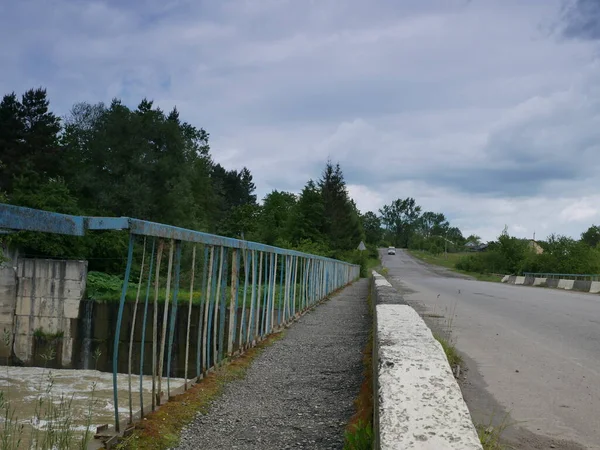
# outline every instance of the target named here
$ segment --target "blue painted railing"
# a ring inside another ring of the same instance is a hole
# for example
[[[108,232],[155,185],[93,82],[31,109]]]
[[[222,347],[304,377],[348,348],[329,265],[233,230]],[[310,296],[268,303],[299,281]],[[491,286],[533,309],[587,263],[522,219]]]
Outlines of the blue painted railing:
[[[136,327],[141,327],[141,344],[139,371],[140,416],[145,415],[143,389],[145,352],[144,345],[148,328],[152,328],[152,384],[151,411],[163,402],[162,381],[166,377],[168,399],[171,393],[171,363],[173,359],[175,328],[179,304],[187,301],[187,313],[184,378],[184,389],[188,389],[188,381],[198,381],[228,358],[245,350],[287,324],[333,292],[359,277],[359,266],[311,254],[130,218],[72,216],[10,205],[0,204],[0,230],[17,231],[32,231],[79,236],[94,230],[121,230],[129,233],[128,253],[114,336],[113,365],[113,389],[115,413],[115,430],[119,431],[121,418],[118,407],[118,380],[117,375],[124,311],[131,277],[137,277],[135,301],[128,335],[129,352],[128,379],[129,405],[129,422],[133,422],[132,351]],[[182,270],[187,274],[190,297],[180,299]],[[191,327],[192,303],[199,305],[198,323]],[[137,321],[138,307],[143,288],[143,313],[140,325]],[[162,324],[157,323],[159,307],[163,309]],[[191,342],[196,342],[196,355],[190,355]],[[149,317],[150,301],[153,305],[153,317]],[[195,373],[190,378],[189,367],[195,367]],[[167,256],[166,275],[163,259]],[[200,300],[194,299],[195,292]]]

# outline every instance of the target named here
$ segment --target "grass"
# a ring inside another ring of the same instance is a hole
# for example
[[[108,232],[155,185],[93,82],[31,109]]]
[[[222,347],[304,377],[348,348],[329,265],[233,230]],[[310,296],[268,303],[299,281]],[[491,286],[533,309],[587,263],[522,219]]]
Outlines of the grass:
[[[439,266],[444,267],[455,272],[470,276],[480,281],[497,282],[501,282],[502,276],[494,274],[483,274],[479,273],[462,271],[457,269],[456,265],[460,259],[473,253],[452,253],[435,255],[429,252],[417,250],[408,250],[411,255],[427,263]]]
[[[363,352],[363,381],[358,396],[354,402],[356,410],[354,414],[351,418],[346,428],[344,450],[371,450],[373,442],[373,427],[372,429],[373,416],[373,330],[371,329],[368,340]],[[371,316],[372,306],[371,290],[369,290],[367,301],[369,312],[369,316]]]
[[[494,416],[491,417],[488,424],[480,424],[476,426],[478,436],[484,450],[505,450],[510,448],[502,443],[502,435],[507,428],[512,425],[509,421],[509,415],[507,412],[504,416],[501,422],[496,426],[493,425]]]
[[[282,338],[284,334],[283,332],[269,337],[255,347],[248,350],[241,356],[232,360],[227,364],[210,373],[206,377],[182,394],[178,395],[136,424],[133,433],[122,441],[117,447],[120,450],[164,450],[177,445],[181,431],[185,425],[190,424],[199,412],[205,414],[211,402],[221,394],[226,384],[244,377],[249,366],[265,347]]]
[[[456,347],[450,341],[438,334],[434,334],[434,338],[440,343],[442,347],[450,365],[453,369],[459,365],[463,363],[462,358],[456,349]]]
[[[122,286],[123,282],[120,277],[100,272],[89,272],[87,281],[86,294],[88,299],[103,303],[111,303],[120,301]],[[129,282],[125,298],[126,302],[135,302],[137,296],[138,282]],[[283,290],[279,284],[275,284],[275,306],[278,307],[283,304]],[[180,288],[178,291],[178,303],[189,302],[190,294],[189,289],[184,289]],[[198,305],[204,300],[201,289],[194,289],[192,297],[192,303]],[[159,288],[158,302],[164,304],[166,296],[166,286]],[[238,302],[241,306],[243,300],[244,284],[241,280],[238,290]],[[226,285],[224,294],[222,288],[219,295],[229,300],[231,292],[231,287]],[[147,282],[143,282],[139,298],[142,303],[145,299]],[[296,310],[300,307],[301,302],[300,295],[300,284],[296,284],[297,289]],[[261,292],[257,292],[257,296],[262,301],[265,289],[265,285],[261,284]],[[150,287],[149,302],[154,303],[154,287]],[[251,292],[251,285],[249,282],[246,302],[250,302]],[[216,288],[211,289],[212,303],[216,294]],[[173,298],[174,286],[172,284],[170,294],[170,302]]]
[[[34,330],[33,336],[38,339],[43,340],[48,342],[53,341],[64,338],[64,331],[62,330],[58,331],[54,333],[45,332],[42,328],[38,328]]]
[[[366,265],[368,273],[370,277],[370,271],[375,270],[381,266],[381,262],[379,258],[369,258]]]

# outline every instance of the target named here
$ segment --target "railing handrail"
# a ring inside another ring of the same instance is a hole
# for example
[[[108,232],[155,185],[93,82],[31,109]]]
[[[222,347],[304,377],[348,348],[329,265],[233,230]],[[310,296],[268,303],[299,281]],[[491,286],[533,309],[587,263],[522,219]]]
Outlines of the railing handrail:
[[[358,265],[326,257],[273,246],[256,242],[238,239],[149,221],[125,217],[104,217],[71,215],[0,203],[0,229],[32,231],[78,236],[83,236],[87,230],[97,231],[102,230],[129,230],[132,234],[158,237],[247,250],[254,250],[290,256],[295,256],[345,264],[352,266]]]
[[[546,278],[557,278],[564,277],[577,278],[581,278],[600,279],[600,274],[577,274],[563,273],[533,272],[523,272],[523,276],[527,277]]]

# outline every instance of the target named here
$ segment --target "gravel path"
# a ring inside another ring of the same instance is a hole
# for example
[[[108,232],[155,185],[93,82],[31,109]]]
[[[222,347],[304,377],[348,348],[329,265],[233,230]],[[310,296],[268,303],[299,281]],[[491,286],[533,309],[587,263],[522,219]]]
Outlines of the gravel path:
[[[367,303],[368,281],[362,279],[303,317],[286,331],[286,336],[267,348],[253,362],[244,379],[230,383],[222,395],[211,406],[207,415],[200,414],[190,426],[183,430],[178,450],[209,449],[213,450],[224,449],[342,449],[344,428],[354,411],[353,402],[357,395],[362,381],[362,352],[366,343],[370,326]]]

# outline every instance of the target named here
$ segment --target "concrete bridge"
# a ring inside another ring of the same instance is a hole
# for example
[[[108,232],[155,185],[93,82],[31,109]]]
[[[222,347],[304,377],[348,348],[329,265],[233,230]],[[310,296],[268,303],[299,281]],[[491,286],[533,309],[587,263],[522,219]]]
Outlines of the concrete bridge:
[[[0,229],[80,236],[100,230],[117,230],[130,235],[122,288],[118,300],[104,305],[86,301],[87,268],[85,261],[59,261],[18,258],[1,269],[1,319],[12,337],[2,351],[19,364],[36,365],[42,338],[60,354],[56,367],[87,368],[90,353],[102,346],[102,354],[109,356],[100,365],[113,373],[113,428],[100,433],[104,445],[110,448],[142,418],[165,404],[174,394],[187,389],[275,333],[287,329],[284,338],[265,348],[252,364],[244,380],[231,383],[205,414],[201,414],[183,430],[178,448],[259,448],[343,448],[344,434],[363,380],[362,355],[371,332],[373,336],[374,447],[385,449],[481,449],[471,417],[443,351],[422,319],[391,284],[376,272],[368,279],[359,279],[359,266],[318,256],[134,219],[69,216],[0,204]]]

